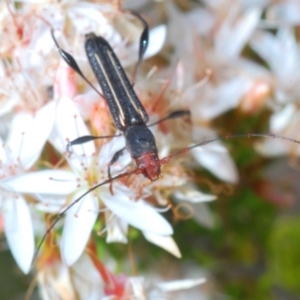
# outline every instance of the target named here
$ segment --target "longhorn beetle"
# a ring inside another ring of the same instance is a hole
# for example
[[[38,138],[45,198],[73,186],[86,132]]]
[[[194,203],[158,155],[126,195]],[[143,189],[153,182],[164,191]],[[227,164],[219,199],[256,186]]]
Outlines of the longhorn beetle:
[[[48,229],[42,238],[38,246],[33,259],[34,262],[38,254],[39,249],[49,233],[63,215],[89,193],[106,184],[111,184],[114,180],[132,175],[142,174],[152,181],[157,180],[160,174],[160,167],[179,155],[186,153],[195,148],[220,140],[224,140],[232,138],[250,138],[254,137],[265,138],[276,138],[295,143],[300,144],[300,141],[291,138],[269,134],[250,133],[248,134],[231,134],[204,141],[191,146],[184,148],[161,159],[158,158],[154,136],[147,127],[148,115],[134,92],[133,87],[141,62],[147,48],[149,30],[146,21],[140,16],[131,12],[143,22],[144,28],[140,39],[139,54],[139,59],[134,73],[133,84],[130,83],[118,59],[110,46],[104,38],[99,37],[92,33],[86,35],[86,39],[85,46],[88,58],[92,68],[103,91],[103,95],[97,90],[83,74],[73,57],[68,53],[60,48],[54,36],[54,31],[51,30],[52,37],[61,55],[68,65],[80,75],[101,97],[105,98],[117,128],[124,134],[126,141],[126,147],[137,166],[134,170],[128,171],[111,178],[110,169],[111,165],[119,158],[125,148],[116,152],[109,164],[108,172],[109,178],[89,189],[60,213]],[[91,141],[96,139],[120,136],[120,134],[111,136],[86,136],[80,137],[68,143],[67,150],[71,146]],[[149,127],[169,119],[181,117],[189,114],[188,110],[179,110],[171,113],[163,119],[149,125]]]
[[[146,125],[149,119],[148,115],[133,89],[136,76],[148,45],[149,35],[149,29],[145,20],[137,14],[131,12],[143,22],[144,28],[140,38],[139,53],[139,59],[134,74],[133,83],[130,83],[116,55],[108,43],[104,38],[91,33],[86,35],[85,48],[88,59],[95,75],[102,89],[103,95],[99,93],[83,74],[73,57],[68,53],[59,47],[52,30],[52,37],[61,55],[68,65],[74,70],[106,100],[116,127],[125,135],[126,147],[116,152],[109,163],[108,170],[108,176],[111,178],[110,168],[118,159],[125,149],[127,149],[135,163],[145,177],[152,181],[158,180],[160,173],[160,167],[155,140],[153,135]],[[69,142],[67,148],[71,146],[84,143],[95,139],[104,138],[103,136],[83,136]],[[171,113],[166,117],[150,125],[151,126],[166,120],[180,117],[191,114],[186,110],[179,110]]]

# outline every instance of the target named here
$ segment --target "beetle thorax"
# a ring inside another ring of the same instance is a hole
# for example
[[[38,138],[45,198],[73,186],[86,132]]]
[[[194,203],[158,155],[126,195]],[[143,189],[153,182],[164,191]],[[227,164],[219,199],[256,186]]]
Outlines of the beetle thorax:
[[[154,137],[152,133],[145,124],[137,125],[131,126],[125,131],[126,147],[137,166],[137,167],[141,169],[144,176],[153,181],[159,178],[160,172],[160,165],[156,146]]]

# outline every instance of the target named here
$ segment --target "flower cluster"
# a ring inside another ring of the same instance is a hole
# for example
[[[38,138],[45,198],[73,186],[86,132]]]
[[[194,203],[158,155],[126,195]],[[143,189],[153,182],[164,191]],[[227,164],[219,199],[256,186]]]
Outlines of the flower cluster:
[[[30,272],[33,263],[37,273],[41,297],[47,299],[165,299],[169,292],[195,287],[206,281],[201,277],[165,283],[157,282],[176,278],[163,278],[157,274],[153,281],[137,276],[114,274],[116,267],[113,257],[107,252],[100,260],[96,241],[105,239],[106,243],[129,243],[132,228],[138,229],[148,242],[153,243],[177,257],[182,256],[173,236],[172,222],[164,217],[164,212],[171,211],[175,219],[180,217],[179,206],[184,205],[190,208],[195,221],[207,227],[213,226],[213,219],[204,202],[215,200],[215,195],[200,191],[196,184],[198,179],[195,169],[202,166],[224,183],[238,183],[238,171],[225,146],[219,141],[192,150],[186,155],[176,156],[163,168],[161,179],[152,182],[133,171],[88,193],[88,190],[108,179],[108,165],[117,151],[125,147],[124,137],[106,138],[68,147],[68,142],[85,135],[111,136],[117,134],[107,104],[88,83],[64,62],[51,36],[52,30],[61,48],[71,54],[80,66],[83,74],[98,88],[98,84],[89,66],[84,49],[84,35],[91,32],[105,38],[114,50],[124,68],[134,67],[137,62],[140,35],[143,24],[128,11],[122,10],[119,4],[108,1],[97,3],[85,1],[70,1],[42,3],[2,1],[0,10],[2,42],[0,46],[1,101],[0,106],[0,192],[1,216],[8,245],[20,269],[26,274]],[[265,107],[272,110],[270,121],[270,132],[295,138],[298,121],[298,73],[300,61],[299,47],[293,28],[300,19],[300,6],[297,1],[261,1],[220,0],[205,2],[204,7],[190,6],[185,13],[170,0],[163,3],[168,25],[151,26],[149,44],[144,58],[150,58],[156,67],[142,69],[134,87],[150,118],[150,124],[164,118],[171,112],[181,109],[190,110],[192,117],[166,121],[150,127],[156,139],[159,157],[163,158],[183,148],[218,136],[212,123],[214,119],[232,109],[239,109],[250,114]],[[257,144],[256,148],[265,155],[287,154],[295,145],[274,139]],[[112,166],[111,173],[113,177],[135,168],[126,150]],[[57,215],[61,216],[53,229],[49,231],[35,258],[35,250],[46,231]],[[243,52],[248,46],[264,61],[264,66]],[[164,46],[164,57],[156,58]],[[152,23],[161,21],[156,17],[152,17]],[[275,34],[268,29],[275,29]]]

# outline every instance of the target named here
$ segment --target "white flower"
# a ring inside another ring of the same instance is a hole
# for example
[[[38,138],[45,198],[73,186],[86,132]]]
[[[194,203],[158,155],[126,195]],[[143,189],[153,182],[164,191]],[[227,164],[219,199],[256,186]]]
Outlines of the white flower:
[[[279,28],[277,34],[274,35],[266,31],[258,31],[251,41],[251,46],[268,65],[271,70],[274,82],[275,101],[280,104],[282,104],[299,99],[300,93],[298,87],[298,83],[300,79],[300,74],[299,70],[300,64],[300,49],[291,28]]]
[[[143,231],[163,235],[170,235],[174,232],[171,227],[165,219],[153,208],[141,199],[136,199],[135,193],[122,184],[115,182],[113,185],[114,195],[111,195],[108,185],[104,185],[93,193],[88,193],[78,204],[71,207],[66,214],[64,229],[62,234],[61,249],[63,261],[70,265],[76,261],[86,246],[91,231],[99,213],[99,199],[105,207],[113,213],[113,218],[117,218]],[[116,151],[123,147],[122,138],[116,138],[102,147],[98,157],[95,156],[95,147],[93,142],[88,143],[72,147],[73,152],[71,157],[67,158],[74,175],[72,173],[57,171],[47,171],[47,175],[53,178],[51,184],[55,192],[55,183],[58,186],[61,196],[66,195],[73,186],[71,203],[75,200],[98,182],[104,181],[107,177],[107,165]],[[62,98],[57,107],[57,118],[54,131],[51,139],[53,144],[59,151],[64,152],[64,142],[67,138],[72,140],[79,136],[88,135],[89,133],[78,112],[70,100],[66,98]],[[112,174],[119,172],[127,165],[130,159],[128,154],[122,156],[117,165],[112,168]],[[44,194],[50,194],[47,188],[44,193],[40,190],[38,191],[40,199],[44,199]],[[72,179],[70,183],[66,182],[66,191],[63,190],[63,180]],[[47,202],[47,208],[53,212],[53,207]],[[109,235],[109,241],[116,240],[116,237]],[[116,230],[110,230],[109,233],[114,234]],[[40,187],[46,185],[41,183]],[[115,223],[111,223],[110,228]],[[73,116],[77,116],[76,120]]]
[[[41,268],[37,270],[37,277],[39,284],[40,294],[43,300],[62,299],[62,300],[77,299],[75,298],[94,300],[104,299],[105,295],[104,290],[104,283],[99,272],[94,265],[91,260],[87,255],[82,255],[81,257],[71,268],[62,263],[58,260],[53,260],[53,262],[42,266]]]
[[[11,125],[11,130],[5,144],[1,141],[0,159],[1,163],[0,174],[0,185],[1,193],[0,197],[2,204],[2,214],[4,219],[5,233],[9,245],[14,257],[24,274],[29,272],[34,250],[34,239],[31,218],[31,214],[27,202],[19,189],[13,183],[16,178],[21,177],[26,177],[26,173],[38,159],[52,128],[54,119],[54,103],[50,102],[33,115],[29,113],[21,112],[15,115]],[[28,190],[32,189],[36,183],[30,180],[27,186]]]
[[[251,90],[258,80],[265,79],[266,75],[262,68],[248,60],[241,58],[241,53],[258,25],[261,13],[261,9],[255,7],[242,11],[241,5],[237,2],[234,8],[230,5],[230,1],[219,1],[223,4],[217,5],[212,5],[212,10],[206,13],[206,17],[203,21],[204,23],[208,19],[209,26],[205,25],[206,31],[203,31],[202,21],[198,16],[199,12],[197,10],[183,14],[176,9],[174,5],[168,5],[168,11],[170,19],[169,26],[170,35],[169,40],[175,48],[174,53],[174,60],[178,60],[179,57],[182,62],[182,76],[184,81],[184,85],[181,89],[192,115],[192,120],[210,120],[218,116],[231,109],[236,108],[243,99]],[[178,29],[182,34],[183,40],[178,44]],[[174,23],[180,23],[179,29]],[[195,39],[195,32],[197,35],[198,39]],[[194,58],[199,56],[199,60]]]
[[[298,85],[300,78],[300,49],[291,28],[279,28],[275,36],[266,31],[258,31],[251,41],[251,45],[256,52],[266,61],[271,71],[273,83],[273,98],[270,105],[274,112],[270,119],[270,131],[275,134],[284,136],[297,137],[299,125],[299,113],[297,107],[300,95]],[[273,156],[286,154],[292,150],[297,149],[296,144],[278,139],[267,139],[256,144],[256,149],[262,154],[268,156]]]
[[[84,253],[72,267],[68,267],[60,262],[55,261],[38,269],[37,277],[40,285],[40,293],[43,300],[49,300],[58,298],[64,300],[72,299],[77,296],[81,299],[97,300],[122,299],[166,299],[176,293],[181,292],[183,295],[190,290],[202,284],[207,280],[203,278],[177,280],[164,282],[161,275],[154,278],[138,277],[131,277],[121,274],[113,274],[107,268],[95,255],[91,249],[92,255],[89,257]]]

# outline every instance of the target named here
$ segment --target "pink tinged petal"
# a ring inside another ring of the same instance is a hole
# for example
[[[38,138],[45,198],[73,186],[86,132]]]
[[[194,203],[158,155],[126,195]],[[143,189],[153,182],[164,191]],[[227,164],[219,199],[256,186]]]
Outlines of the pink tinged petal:
[[[184,16],[186,16],[189,22],[188,26],[192,25],[193,27],[193,31],[197,32],[199,35],[203,36],[207,36],[213,29],[214,23],[214,19],[213,14],[210,10],[201,8],[194,8],[193,10],[188,13],[184,13]],[[176,23],[176,18],[175,21]]]
[[[77,204],[71,207],[66,214],[65,222],[62,235],[61,248],[61,253],[63,262],[70,266],[78,259],[84,250],[88,241],[91,232],[95,222],[98,215],[98,211],[99,207],[97,198],[93,197],[92,192],[86,196]],[[82,195],[82,190],[75,195],[74,200]]]
[[[257,25],[261,14],[261,10],[256,8],[249,10],[237,21],[235,25],[230,28],[229,24],[225,22],[225,23],[219,32],[216,38],[216,49],[221,56],[224,57],[224,55],[228,58],[235,58],[240,54],[250,37]]]
[[[156,185],[160,187],[171,187],[184,185],[187,181],[187,179],[181,176],[181,177],[178,175],[173,175],[175,176],[168,174],[163,174],[165,175],[156,182],[152,184],[155,186]],[[149,193],[151,194],[154,193],[150,191]],[[162,157],[166,157],[164,156],[159,156]]]
[[[16,114],[12,122],[11,129],[9,136],[7,140],[7,145],[11,151],[12,155],[15,159],[20,158],[22,165],[24,169],[28,169],[35,163],[39,156],[48,138],[53,126],[55,113],[55,103],[52,101],[42,107],[34,116],[30,113],[22,112]]]
[[[26,274],[30,271],[30,269],[34,253],[34,238],[31,218],[29,208],[24,198],[19,196],[17,199],[12,198],[4,200],[3,205],[2,212],[4,221],[5,231],[6,238],[12,253],[18,265],[22,271]]]
[[[227,149],[219,143],[215,142],[202,147],[198,147],[192,150],[191,149],[191,153],[198,163],[207,169],[220,179],[232,183],[236,183],[238,180],[238,172],[236,166],[231,158],[228,154]]]
[[[81,115],[84,120],[88,120],[92,114],[94,110],[95,106],[95,104],[99,102],[99,95],[93,90],[87,90],[82,94],[76,95],[73,99],[74,102],[78,110],[81,114]]]
[[[74,289],[72,278],[72,274],[67,266],[62,264],[61,262],[57,262],[49,266],[40,270],[37,275],[39,283],[39,293],[41,294],[41,298],[49,300],[52,299],[76,299],[76,293]]]
[[[128,224],[123,220],[115,216],[110,212],[106,210],[105,215],[106,221],[107,235],[106,242],[109,243],[115,242],[126,243],[128,242],[127,238]]]
[[[35,25],[35,32],[31,38],[31,42],[28,48],[29,51],[20,51],[20,55],[22,58],[22,67],[25,69],[29,69],[34,67],[39,68],[46,68],[45,60],[45,56],[52,50],[53,44],[50,33],[48,24],[47,24],[40,20],[40,23]],[[47,18],[48,22],[50,20]]]
[[[147,298],[145,294],[145,279],[141,277],[131,277],[129,278],[128,279],[128,283],[129,283],[132,290],[130,294],[130,299],[133,299],[146,300]]]
[[[133,201],[134,197],[126,187],[115,184],[114,187],[114,195],[111,195],[109,191],[103,189],[101,196],[103,201],[108,209],[109,209],[117,216],[125,221],[132,226],[144,231],[161,235],[169,235],[173,234],[173,230],[169,223],[152,207],[143,201],[141,200],[134,200]]]
[[[181,254],[179,249],[173,238],[170,236],[163,236],[147,232],[143,232],[144,237],[150,242],[162,248],[167,251],[173,255],[178,258],[181,258]]]
[[[66,151],[67,143],[68,142],[85,135],[91,135],[86,125],[81,117],[79,112],[74,104],[70,99],[66,97],[62,97],[59,101],[57,109],[56,122],[55,130],[51,137],[51,141],[56,149],[62,153]],[[84,156],[89,156],[95,153],[95,146],[93,142],[90,142],[75,146],[70,149],[72,152],[72,157],[75,157],[77,159],[71,159],[70,162],[74,168],[82,169],[81,162],[78,158]]]
[[[57,67],[55,75],[54,92],[55,97],[60,97],[64,96],[66,97],[73,98],[77,91],[76,83],[73,69],[70,68],[66,63],[61,61],[58,67]]]
[[[179,291],[177,290],[189,289],[206,282],[206,279],[204,278],[201,278],[197,279],[189,279],[173,281],[156,284],[156,286],[162,290],[162,291],[166,292]]]
[[[70,172],[57,170],[46,170],[43,171],[27,173],[0,181],[0,186],[7,189],[11,191],[24,193],[39,194],[67,195],[73,192],[76,188],[78,183],[74,174]]]

